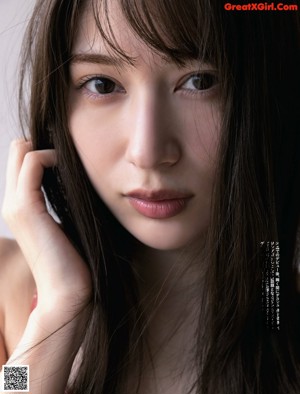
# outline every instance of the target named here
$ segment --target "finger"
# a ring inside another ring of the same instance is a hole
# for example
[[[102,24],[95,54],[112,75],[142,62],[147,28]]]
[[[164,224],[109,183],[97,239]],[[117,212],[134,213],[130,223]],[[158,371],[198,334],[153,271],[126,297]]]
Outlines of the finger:
[[[13,195],[16,189],[19,175],[21,167],[23,163],[24,157],[28,152],[32,150],[32,142],[19,139],[11,142],[9,152],[6,174],[6,190],[5,194]]]
[[[41,190],[41,185],[44,172],[45,168],[54,167],[57,161],[56,158],[56,153],[54,149],[48,149],[50,150],[29,151],[25,156],[20,171],[17,183],[17,192],[21,192],[22,196],[26,198],[29,197],[33,193]]]

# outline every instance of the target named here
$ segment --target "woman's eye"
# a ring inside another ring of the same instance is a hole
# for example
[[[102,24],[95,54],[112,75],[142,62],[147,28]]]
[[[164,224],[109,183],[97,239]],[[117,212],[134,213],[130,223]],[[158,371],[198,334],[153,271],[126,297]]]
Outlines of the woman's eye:
[[[84,87],[88,90],[93,94],[105,95],[108,94],[115,92],[121,92],[125,91],[112,80],[108,78],[104,77],[95,77],[84,83]]]
[[[188,90],[199,91],[203,91],[211,89],[213,87],[218,84],[218,80],[216,75],[212,73],[204,72],[202,73],[195,74],[191,76],[190,76],[182,86],[183,89]]]

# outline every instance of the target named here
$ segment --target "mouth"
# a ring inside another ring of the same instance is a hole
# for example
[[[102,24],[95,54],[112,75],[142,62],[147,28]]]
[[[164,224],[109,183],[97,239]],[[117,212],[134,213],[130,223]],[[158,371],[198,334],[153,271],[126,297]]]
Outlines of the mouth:
[[[186,192],[182,192],[171,190],[159,190],[155,191],[139,190],[135,190],[124,195],[128,200],[130,204],[137,212],[146,217],[154,219],[165,219],[170,218],[179,214],[185,209],[189,201],[193,196],[191,193]]]

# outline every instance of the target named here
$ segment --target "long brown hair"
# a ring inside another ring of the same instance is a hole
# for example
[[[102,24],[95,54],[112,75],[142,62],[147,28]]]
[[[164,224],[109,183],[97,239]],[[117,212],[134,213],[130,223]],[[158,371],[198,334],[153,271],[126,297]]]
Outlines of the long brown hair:
[[[300,207],[300,20],[298,12],[228,12],[220,0],[118,0],[130,28],[152,49],[179,64],[191,59],[210,61],[219,71],[223,113],[218,173],[213,199],[212,218],[208,231],[209,257],[206,277],[200,325],[205,327],[203,336],[199,334],[198,377],[190,390],[204,394],[278,393],[289,394],[300,392],[299,306],[294,276],[293,258]],[[130,260],[135,241],[109,212],[93,188],[79,159],[69,134],[67,101],[70,64],[73,42],[84,7],[88,4],[93,9],[99,32],[119,57],[132,61],[102,25],[109,26],[108,0],[38,0],[29,26],[24,48],[24,61],[21,74],[20,105],[21,122],[28,128],[35,149],[55,148],[58,156],[57,169],[45,171],[43,186],[65,232],[83,257],[91,270],[94,290],[89,324],[82,342],[82,363],[72,388],[74,394],[114,394],[125,392],[126,366],[132,360],[141,367],[144,350],[143,340],[137,341],[143,329],[141,308],[135,279]],[[261,306],[262,289],[261,284],[266,262],[260,246],[263,241],[280,242],[280,331],[267,328]],[[26,101],[26,88],[28,80],[30,94]],[[136,388],[129,388],[131,394]]]

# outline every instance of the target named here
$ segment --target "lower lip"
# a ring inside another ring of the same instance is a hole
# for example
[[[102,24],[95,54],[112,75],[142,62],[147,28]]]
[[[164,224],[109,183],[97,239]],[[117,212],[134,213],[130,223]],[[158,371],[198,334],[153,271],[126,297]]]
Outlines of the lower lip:
[[[182,212],[185,208],[188,200],[188,198],[173,199],[156,201],[152,201],[140,199],[139,198],[129,197],[129,201],[132,207],[139,213],[146,217],[156,219],[165,219],[170,218],[177,215]]]

